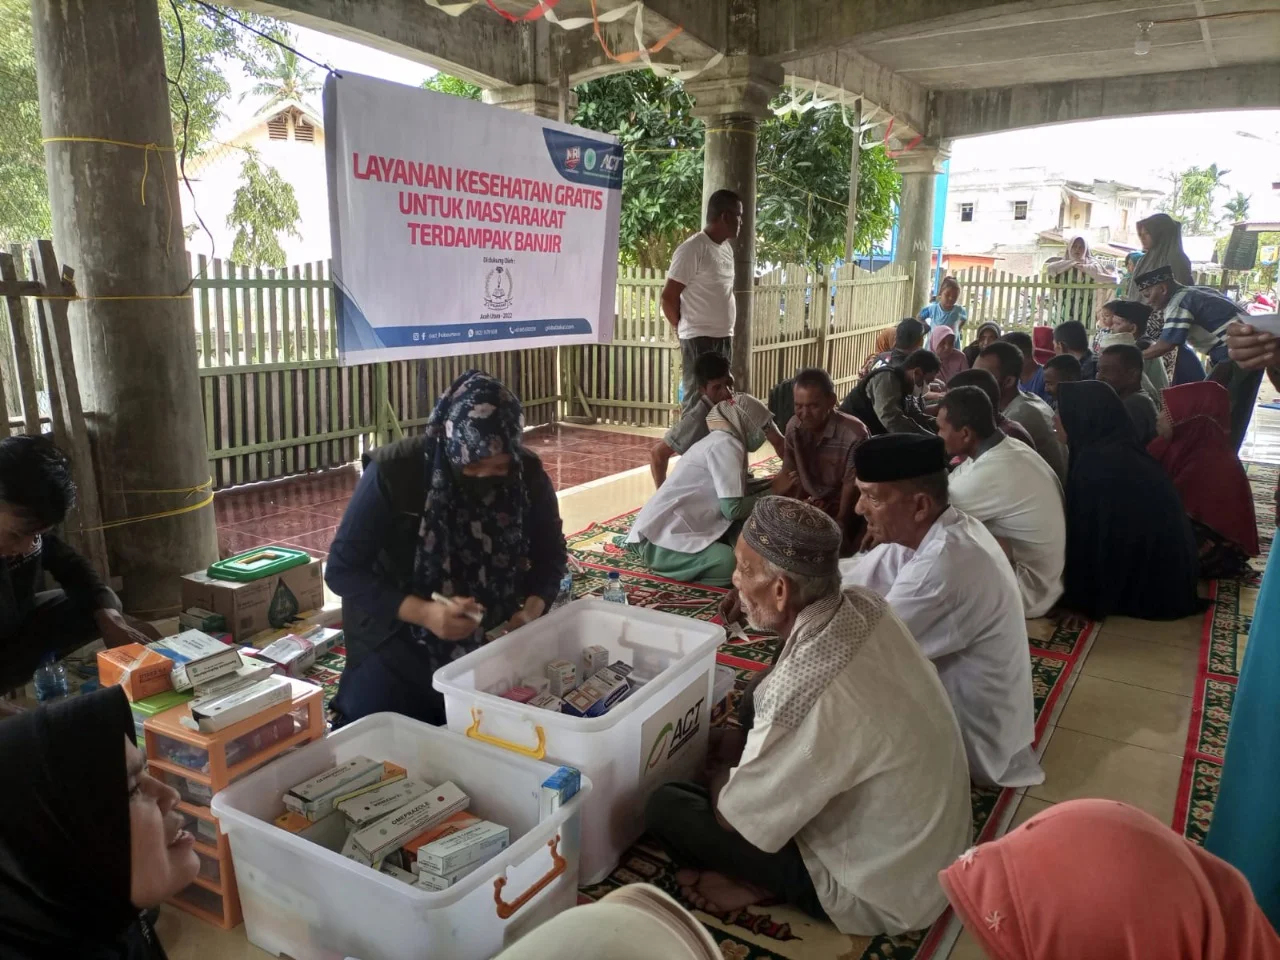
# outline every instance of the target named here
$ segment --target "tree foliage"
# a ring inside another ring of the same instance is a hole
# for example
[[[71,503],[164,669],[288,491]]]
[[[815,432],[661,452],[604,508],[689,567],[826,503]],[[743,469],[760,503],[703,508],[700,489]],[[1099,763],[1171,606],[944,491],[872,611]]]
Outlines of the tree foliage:
[[[322,85],[316,78],[315,70],[303,65],[303,61],[291,50],[272,44],[267,44],[265,55],[266,62],[252,65],[248,70],[257,82],[251,89],[243,94],[240,99],[244,100],[248,95],[267,98],[260,112],[265,112],[283,103],[291,101],[306,104],[309,98],[320,92]]]
[[[1163,204],[1163,209],[1176,219],[1182,221],[1184,233],[1191,236],[1202,236],[1212,233],[1221,220],[1215,211],[1217,205],[1216,194],[1226,187],[1222,180],[1230,171],[1226,169],[1219,169],[1215,162],[1207,167],[1191,166],[1172,177],[1173,189]]]
[[[692,115],[693,103],[679,82],[640,69],[599,78],[574,88],[578,101],[575,124],[616,135],[626,149],[620,225],[620,256],[625,263],[664,269],[676,246],[701,226],[704,124]],[[838,107],[770,118],[761,125],[758,151],[757,258],[765,262],[830,263],[843,255],[853,130],[846,125]],[[860,158],[856,250],[866,251],[891,228],[901,181],[883,147],[865,148]],[[423,84],[429,89],[478,100],[481,90],[473,85],[440,74]]]
[[[1224,204],[1224,209],[1230,222],[1235,222],[1247,220],[1251,200],[1251,196],[1237,190],[1234,196]]]
[[[298,237],[297,225],[300,219],[300,213],[294,189],[271,165],[262,163],[254,150],[245,147],[246,157],[241,169],[241,184],[234,195],[232,208],[227,218],[227,226],[236,230],[230,258],[242,266],[282,268],[287,265],[286,256],[280,244],[280,235],[287,234]]]
[[[29,0],[0,0],[0,101],[5,107],[4,123],[0,124],[0,241],[25,241],[38,236],[49,236],[51,228],[37,91],[36,69]],[[219,66],[224,57],[241,63],[252,72],[262,60],[268,45],[256,38],[250,43],[238,27],[187,0],[158,0],[167,75],[174,82],[181,74],[180,87],[186,98],[186,104],[172,81],[169,88],[175,143],[182,147],[184,122],[188,157],[197,154],[207,147],[231,89]],[[274,29],[274,22],[262,16],[237,14],[262,30]],[[112,82],[107,77],[94,82]]]

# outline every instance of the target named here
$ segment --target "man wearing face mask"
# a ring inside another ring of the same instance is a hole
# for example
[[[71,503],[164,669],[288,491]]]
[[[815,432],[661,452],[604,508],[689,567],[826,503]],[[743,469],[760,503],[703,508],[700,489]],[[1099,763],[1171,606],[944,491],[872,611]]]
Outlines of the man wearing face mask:
[[[333,706],[343,723],[380,711],[397,712],[438,725],[445,723],[443,697],[431,687],[434,669],[478,648],[494,628],[515,628],[540,616],[553,603],[568,562],[555,490],[538,457],[521,445],[523,422],[520,402],[502,382],[474,370],[464,373],[437,402],[424,433],[366,454],[364,471],[330,548],[325,582],[342,598],[347,662]]]
[[[76,490],[66,457],[44,436],[19,435],[0,440],[0,693],[25,682],[44,658],[64,655],[100,637],[109,646],[151,641],[124,617],[119,600],[86,559],[51,531],[64,520],[75,499]],[[46,572],[58,582],[59,589],[43,590]]]
[[[757,497],[748,495],[748,454],[760,448],[773,421],[766,405],[746,394],[718,403],[705,418],[709,434],[686,451],[677,469],[641,510],[626,541],[654,573],[675,580],[729,587],[734,569],[733,545],[742,522],[750,513]]]

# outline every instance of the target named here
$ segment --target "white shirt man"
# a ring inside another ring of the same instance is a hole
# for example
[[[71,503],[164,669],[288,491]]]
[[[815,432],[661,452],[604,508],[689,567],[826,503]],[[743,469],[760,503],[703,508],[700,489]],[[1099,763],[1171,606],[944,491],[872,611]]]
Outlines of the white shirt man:
[[[951,472],[948,495],[953,506],[983,523],[991,534],[1005,546],[1014,569],[1026,618],[1044,617],[1061,596],[1066,544],[1066,532],[1062,489],[1053,471],[1039,454],[1020,441],[1006,437],[992,423],[990,436],[981,439],[973,453]],[[952,418],[944,405],[939,420]]]
[[[928,926],[946,906],[936,873],[969,844],[971,829],[968,769],[956,718],[938,676],[883,598],[861,589],[838,591],[838,557],[843,531],[817,507],[790,498],[764,497],[758,502],[737,543],[734,581],[750,623],[786,638],[776,664],[739,711],[747,735],[736,755],[718,756],[730,768],[711,775],[709,788],[673,783],[659,787],[646,806],[646,825],[678,864],[703,870],[690,892],[727,912],[770,895],[832,922],[841,932],[860,935],[895,934]]]
[[[1012,567],[999,545],[981,522],[947,504],[944,443],[936,437],[890,434],[866,440],[855,455],[861,493],[857,510],[868,519],[868,530],[881,544],[865,554],[840,563],[844,586],[863,586],[886,597],[896,615],[906,624],[925,656],[933,662],[955,710],[964,739],[972,778],[982,784],[1015,787],[1041,783],[1045,777],[1031,747],[1035,736],[1030,656],[1022,601]]]
[[[680,310],[677,334],[682,341],[697,337],[726,338],[733,335],[736,315],[733,289],[734,277],[733,245],[730,241],[716,242],[704,231],[700,231],[676,247],[667,277],[683,285],[679,295]]]

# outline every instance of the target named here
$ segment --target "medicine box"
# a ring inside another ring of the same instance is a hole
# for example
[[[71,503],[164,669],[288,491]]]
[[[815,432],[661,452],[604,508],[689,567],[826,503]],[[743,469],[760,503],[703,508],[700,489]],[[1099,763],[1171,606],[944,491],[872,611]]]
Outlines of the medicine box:
[[[381,784],[369,791],[363,791],[357,796],[336,802],[335,806],[355,827],[362,827],[409,804],[431,789],[430,785],[411,778],[405,778]]]
[[[225,695],[268,677],[273,673],[273,665],[242,653],[240,654],[241,665],[234,671],[214,679],[196,683],[194,687],[195,695],[202,698]]]
[[[290,700],[292,689],[287,679],[280,677],[271,677],[229,694],[191,701],[191,715],[202,733],[214,733],[247,719],[277,704]]]
[[[486,821],[482,821],[465,829],[422,846],[418,852],[419,872],[429,872],[442,876],[451,874],[473,863],[486,860],[507,846],[509,841],[509,832],[506,826]]]
[[[259,579],[243,582],[216,579],[204,571],[187,574],[181,580],[181,601],[184,608],[195,606],[220,614],[226,619],[227,628],[237,642],[244,643],[255,634],[266,630],[282,628],[301,613],[323,607],[324,598],[322,561],[313,558],[308,562]],[[272,622],[271,611],[274,605],[278,622]]]
[[[609,654],[607,649],[603,646],[596,644],[584,648],[582,657],[584,677],[589,677],[609,665]]]
[[[413,837],[469,805],[470,798],[450,781],[431,789],[416,801],[353,833],[357,848],[374,861],[381,859]]]
[[[549,683],[549,691],[552,695],[563,698],[566,694],[577,686],[577,669],[573,663],[566,659],[555,659],[547,663],[545,670]]]
[[[148,648],[169,658],[173,663],[171,674],[173,688],[177,690],[191,690],[196,683],[204,683],[236,671],[241,665],[240,654],[236,649],[198,630],[188,630],[168,638],[148,644]]]
[[[405,859],[412,871],[417,872],[417,852],[422,846],[441,838],[460,831],[480,822],[480,818],[466,811],[458,811],[404,844],[402,850]]]
[[[316,821],[332,812],[335,800],[362,787],[374,785],[381,780],[384,772],[382,763],[359,755],[337,767],[328,770],[291,788],[282,798],[286,808]]]
[[[262,660],[272,663],[276,672],[299,679],[314,664],[316,657],[315,649],[309,641],[292,633],[277,640],[259,651],[259,656]]]
[[[102,686],[119,685],[130,701],[138,701],[173,690],[171,675],[174,665],[171,659],[138,643],[133,643],[98,651],[97,658],[99,681]]]

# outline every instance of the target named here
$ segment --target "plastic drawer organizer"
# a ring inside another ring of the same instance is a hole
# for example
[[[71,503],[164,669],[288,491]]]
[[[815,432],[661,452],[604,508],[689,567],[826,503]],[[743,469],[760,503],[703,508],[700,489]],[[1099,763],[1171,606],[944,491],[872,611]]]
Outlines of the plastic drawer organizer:
[[[214,794],[295,746],[322,738],[325,731],[322,689],[315,685],[292,679],[293,698],[276,705],[212,735],[195,732],[182,725],[181,717],[191,717],[188,703],[146,719],[144,729],[147,762],[152,775],[175,787],[181,796],[177,809],[188,819],[188,827],[195,835],[201,866],[197,879],[170,902],[219,927],[230,928],[240,924],[242,916],[230,846],[209,805]]]

